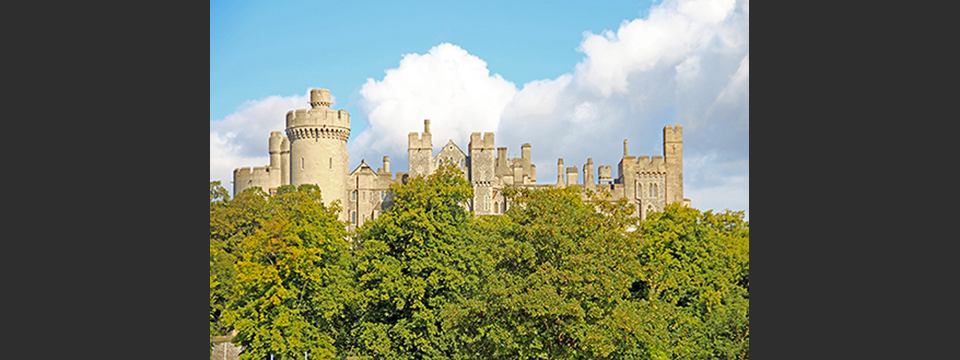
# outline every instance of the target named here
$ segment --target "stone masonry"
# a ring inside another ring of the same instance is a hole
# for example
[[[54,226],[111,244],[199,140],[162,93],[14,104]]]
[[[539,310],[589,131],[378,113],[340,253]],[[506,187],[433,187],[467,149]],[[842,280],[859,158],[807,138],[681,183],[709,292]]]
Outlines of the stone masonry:
[[[453,164],[462,170],[465,178],[474,186],[475,195],[467,209],[478,215],[502,215],[508,207],[501,192],[505,186],[514,186],[535,188],[573,186],[597,192],[602,189],[610,192],[612,202],[625,198],[644,219],[650,211],[662,211],[667,204],[678,202],[688,207],[691,200],[683,198],[682,128],[678,125],[663,127],[663,156],[629,156],[628,142],[624,139],[623,156],[618,165],[619,177],[612,178],[610,165],[595,166],[591,157],[582,167],[582,183],[577,166],[564,168],[563,158],[558,159],[558,178],[556,184],[536,184],[536,167],[531,161],[531,143],[521,145],[521,158],[506,158],[506,147],[496,147],[494,133],[472,133],[466,153],[450,139],[434,156],[430,119],[424,120],[423,132],[409,132],[408,137],[408,172],[391,173],[389,156],[383,156],[382,166],[374,170],[363,160],[351,173],[346,143],[350,133],[350,117],[346,110],[330,110],[330,91],[325,89],[311,89],[311,109],[291,110],[286,115],[286,138],[279,132],[271,132],[269,140],[270,165],[234,169],[234,194],[253,187],[259,187],[273,194],[280,185],[314,184],[320,187],[325,204],[340,199],[343,206],[340,219],[350,222],[349,231],[378,216],[391,205],[390,183],[405,183],[412,177],[429,175],[442,165]]]

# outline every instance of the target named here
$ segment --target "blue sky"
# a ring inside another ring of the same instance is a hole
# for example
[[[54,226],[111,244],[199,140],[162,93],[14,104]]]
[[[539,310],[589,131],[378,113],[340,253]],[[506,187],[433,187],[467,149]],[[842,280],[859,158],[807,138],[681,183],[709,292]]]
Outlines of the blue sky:
[[[684,125],[685,195],[698,208],[749,210],[749,0],[666,0],[654,2],[608,1],[597,3],[590,1],[425,1],[403,2],[371,1],[283,1],[271,2],[211,1],[210,62],[211,179],[228,184],[234,167],[263,166],[268,162],[266,142],[270,131],[283,131],[283,114],[288,110],[308,107],[306,96],[309,88],[329,88],[335,100],[333,107],[351,113],[350,164],[353,169],[364,159],[375,168],[384,154],[391,156],[393,171],[406,171],[406,133],[422,130],[423,118],[432,119],[436,149],[450,138],[464,150],[470,132],[496,131],[497,146],[507,146],[509,154],[519,153],[520,143],[531,142],[538,183],[556,183],[556,158],[564,158],[566,166],[581,166],[589,156],[596,164],[618,166],[624,138],[630,142],[630,155],[662,155],[662,126]]]

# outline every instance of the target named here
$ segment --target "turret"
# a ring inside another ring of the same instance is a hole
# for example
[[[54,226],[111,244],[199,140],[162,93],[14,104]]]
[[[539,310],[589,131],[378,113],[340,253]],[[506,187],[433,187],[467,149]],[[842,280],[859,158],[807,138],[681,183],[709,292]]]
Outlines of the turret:
[[[390,171],[390,160],[389,156],[384,156],[382,162],[383,160],[383,168],[385,173],[389,173]]]
[[[664,135],[663,138],[664,143],[663,147],[664,151],[663,160],[665,164],[667,172],[666,183],[666,203],[671,203],[678,202],[683,203],[683,162],[682,129],[681,125],[669,126],[663,128]]]
[[[578,185],[578,171],[576,167],[575,166],[566,169],[566,182],[567,186],[574,186]]]
[[[310,109],[299,109],[287,112],[286,131],[290,144],[290,157],[289,161],[290,185],[314,184],[319,186],[324,203],[329,204],[335,200],[346,198],[346,181],[349,171],[349,157],[346,144],[350,134],[350,120],[347,111],[329,109],[331,102],[330,90],[324,89],[310,89]],[[347,215],[341,215],[342,220]]]
[[[280,147],[281,153],[281,185],[290,185],[290,143],[288,137],[283,137],[281,143]]]
[[[331,104],[331,97],[329,89],[312,89],[310,92],[310,104],[312,108],[321,108],[319,107],[328,108]]]
[[[594,184],[593,175],[593,170],[594,166],[592,158],[588,158],[586,163],[583,168],[584,178],[584,184],[587,185],[587,184],[592,185]]]
[[[408,172],[409,176],[414,177],[422,175],[428,175],[433,171],[432,166],[432,135],[430,132],[430,119],[424,119],[424,132],[419,134],[411,131],[408,135]]]
[[[269,143],[269,151],[270,159],[269,168],[275,168],[279,172],[282,163],[281,158],[281,147],[282,137],[281,132],[277,131],[270,132]]]
[[[610,165],[602,165],[598,167],[598,178],[599,184],[603,184],[608,185],[613,183],[612,178],[612,169]]]
[[[566,184],[564,180],[564,163],[562,158],[558,158],[557,171],[557,186],[560,187],[565,186]]]

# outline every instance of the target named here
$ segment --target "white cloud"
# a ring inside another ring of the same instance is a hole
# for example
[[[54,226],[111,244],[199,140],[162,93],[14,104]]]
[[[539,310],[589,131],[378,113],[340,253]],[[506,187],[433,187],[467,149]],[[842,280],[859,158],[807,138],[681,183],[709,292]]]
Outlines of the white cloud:
[[[257,100],[250,100],[239,106],[235,112],[219,120],[210,120],[210,181],[218,180],[232,195],[232,177],[234,168],[264,166],[269,164],[268,139],[272,131],[285,131],[285,115],[289,110],[309,107],[309,89],[304,95],[286,96],[271,96]]]
[[[684,127],[685,195],[698,208],[749,210],[749,2],[745,0],[666,0],[650,9],[648,17],[623,22],[617,30],[594,34],[586,32],[578,49],[584,53],[584,59],[574,67],[574,72],[526,83],[520,88],[496,74],[491,75],[484,61],[455,45],[443,43],[422,54],[405,54],[397,68],[387,70],[382,80],[368,79],[360,91],[360,116],[368,118],[368,126],[348,145],[353,165],[363,158],[375,168],[384,154],[392,156],[395,172],[405,169],[407,133],[423,131],[423,119],[431,119],[434,144],[438,147],[451,138],[466,152],[470,133],[496,131],[497,146],[506,146],[513,157],[521,143],[531,142],[538,183],[555,183],[557,158],[564,158],[565,165],[581,167],[588,157],[597,165],[617,166],[622,154],[623,139],[630,141],[629,155],[662,155],[662,126],[677,124]],[[286,98],[274,97],[253,102],[220,122],[211,122],[211,153],[218,151],[240,154],[238,159],[223,157],[215,162],[224,168],[265,165],[269,131],[282,130],[283,115],[287,110],[306,107],[307,96]],[[215,160],[211,159],[212,179]]]
[[[543,80],[524,84],[514,101],[506,106],[498,131],[498,142],[514,147],[523,142],[531,142],[534,161],[538,166],[538,183],[555,182],[557,158],[564,158],[565,166],[581,166],[591,156],[595,164],[617,166],[622,154],[622,139],[629,140],[629,155],[662,155],[662,129],[664,125],[678,124],[684,126],[684,154],[687,159],[712,156],[712,161],[695,165],[685,160],[685,194],[693,203],[714,206],[723,201],[697,200],[714,190],[723,192],[726,197],[740,196],[742,201],[729,205],[733,208],[748,206],[749,167],[730,165],[749,162],[749,14],[747,1],[722,0],[666,1],[651,8],[648,18],[622,22],[616,31],[605,31],[600,34],[585,33],[579,49],[586,55],[571,74],[563,74],[555,80]],[[689,176],[689,171],[710,172],[722,168],[733,168],[722,172],[725,183],[712,183],[710,177]]]
[[[383,155],[406,155],[408,132],[422,132],[424,119],[431,119],[431,131],[434,144],[440,147],[451,138],[465,151],[471,132],[492,132],[497,129],[503,108],[514,96],[517,91],[515,85],[496,74],[491,75],[484,61],[455,45],[444,43],[431,48],[426,54],[405,54],[397,69],[388,69],[383,80],[368,79],[360,91],[362,98],[359,103],[360,110],[367,115],[368,125],[349,146],[352,163],[357,163],[362,158],[375,165]]]

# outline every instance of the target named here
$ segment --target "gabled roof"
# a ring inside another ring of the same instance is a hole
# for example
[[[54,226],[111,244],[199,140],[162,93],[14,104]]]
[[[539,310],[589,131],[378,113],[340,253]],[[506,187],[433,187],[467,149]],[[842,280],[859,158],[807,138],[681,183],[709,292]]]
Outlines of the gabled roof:
[[[364,175],[370,175],[377,176],[376,172],[372,169],[365,163],[365,159],[362,159],[361,164],[354,170],[350,173],[350,176],[359,175],[357,176]]]
[[[434,157],[435,158],[439,156],[446,151],[453,151],[462,155],[466,158],[466,154],[450,139],[441,149]]]

